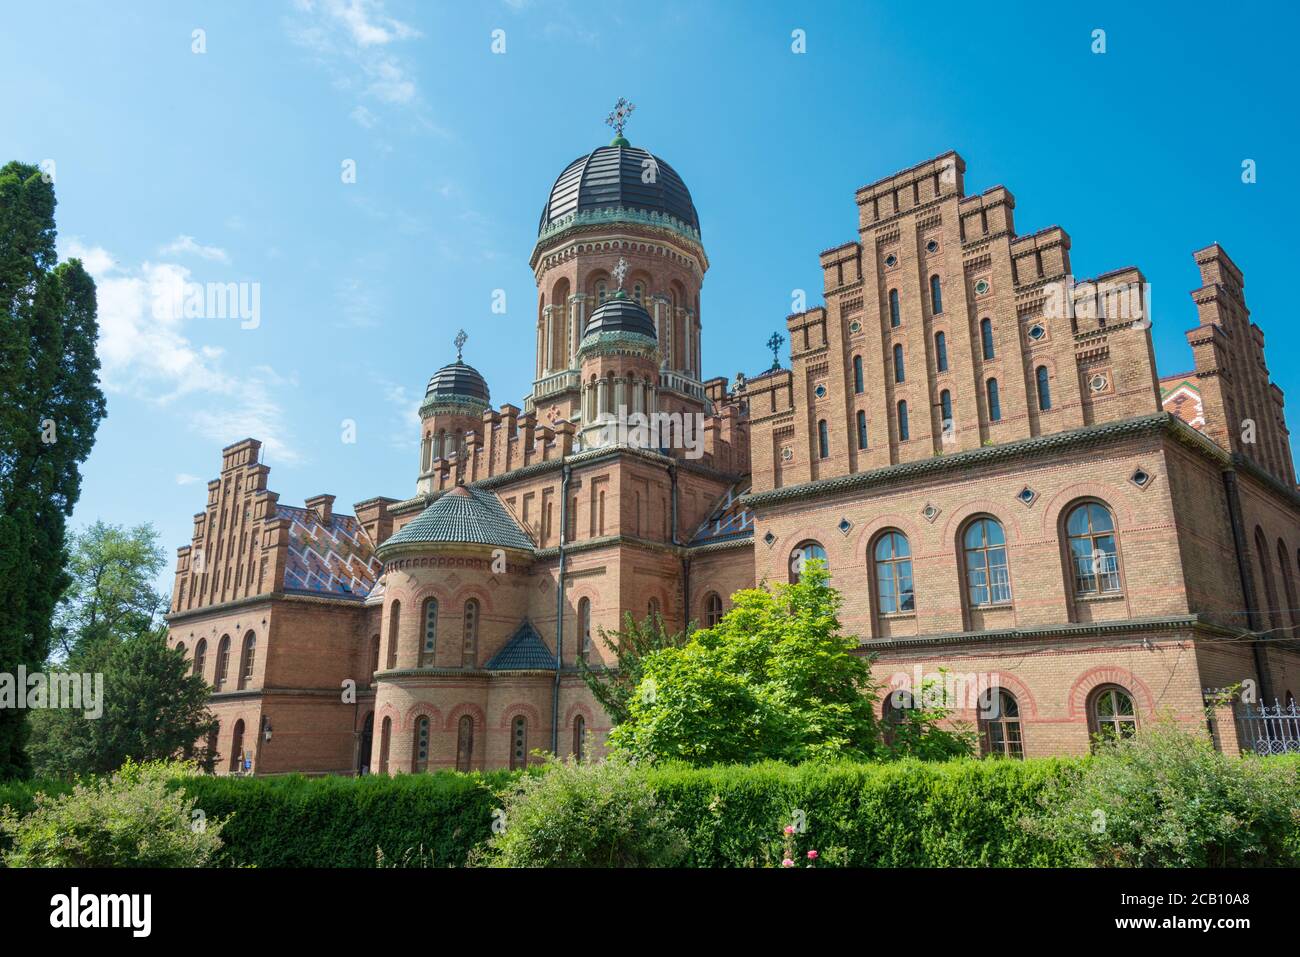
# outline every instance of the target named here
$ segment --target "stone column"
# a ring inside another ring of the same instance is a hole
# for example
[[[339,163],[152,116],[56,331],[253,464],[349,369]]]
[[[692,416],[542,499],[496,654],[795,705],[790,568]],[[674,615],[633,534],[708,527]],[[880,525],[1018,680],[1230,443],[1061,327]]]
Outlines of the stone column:
[[[554,368],[554,306],[548,305],[543,310],[545,325],[545,358],[543,376],[549,375]]]
[[[580,293],[569,296],[570,310],[570,323],[572,331],[572,338],[569,362],[569,368],[578,368],[577,354],[580,345],[585,325],[585,305],[586,295]]]

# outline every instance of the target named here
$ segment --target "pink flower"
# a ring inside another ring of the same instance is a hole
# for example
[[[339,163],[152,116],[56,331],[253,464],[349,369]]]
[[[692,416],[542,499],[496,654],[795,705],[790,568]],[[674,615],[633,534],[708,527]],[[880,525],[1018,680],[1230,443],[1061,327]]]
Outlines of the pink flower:
[[[818,851],[814,849],[807,852],[807,858],[811,860],[818,859],[819,855]]]
[[[782,867],[794,867],[794,861],[789,858],[785,858],[782,863]]]
[[[787,825],[784,829],[784,833],[788,835],[794,833],[795,829],[793,825]]]

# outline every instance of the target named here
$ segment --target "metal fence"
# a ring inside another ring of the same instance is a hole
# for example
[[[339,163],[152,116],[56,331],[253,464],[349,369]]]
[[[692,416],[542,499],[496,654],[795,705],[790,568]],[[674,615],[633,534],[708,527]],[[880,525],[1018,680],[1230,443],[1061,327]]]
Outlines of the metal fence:
[[[1266,705],[1240,704],[1236,710],[1236,719],[1241,749],[1263,755],[1300,753],[1300,710],[1293,699],[1284,706],[1276,701],[1272,706]]]

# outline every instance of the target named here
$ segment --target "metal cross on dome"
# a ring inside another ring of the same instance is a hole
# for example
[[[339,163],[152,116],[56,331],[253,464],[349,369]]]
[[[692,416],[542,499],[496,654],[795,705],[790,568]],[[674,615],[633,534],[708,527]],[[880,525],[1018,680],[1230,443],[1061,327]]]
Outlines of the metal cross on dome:
[[[631,114],[636,109],[634,105],[621,96],[617,101],[614,109],[608,116],[605,122],[614,129],[617,137],[621,137],[626,123]]]
[[[463,329],[461,329],[454,339],[454,343],[457,349],[457,362],[462,361],[463,346],[468,339],[467,335]]]
[[[772,372],[780,369],[778,354],[780,347],[785,343],[786,339],[778,332],[774,332],[765,345],[773,352],[774,358]]]
[[[622,290],[625,278],[628,271],[628,264],[624,258],[620,257],[612,272],[618,283],[618,288]]]

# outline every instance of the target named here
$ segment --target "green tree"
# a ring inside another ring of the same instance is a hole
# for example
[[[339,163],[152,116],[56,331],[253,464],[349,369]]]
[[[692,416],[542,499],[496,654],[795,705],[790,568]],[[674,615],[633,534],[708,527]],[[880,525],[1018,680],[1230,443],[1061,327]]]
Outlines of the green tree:
[[[148,523],[129,529],[97,521],[83,532],[73,535],[68,569],[71,580],[59,603],[55,618],[56,653],[65,658],[99,641],[121,641],[149,630],[165,607],[165,599],[152,584],[166,563],[156,530]]]
[[[181,650],[167,647],[165,629],[159,626],[116,642],[100,641],[73,655],[67,662],[68,671],[103,675],[102,715],[88,718],[84,710],[46,709],[34,712],[29,751],[34,770],[41,776],[64,777],[77,774],[111,772],[128,760],[147,761],[187,758],[210,770],[214,757],[202,743],[218,723],[208,709],[210,690],[201,677],[194,675]]]
[[[591,668],[586,661],[579,658],[580,674],[595,698],[605,709],[614,725],[627,720],[630,712],[630,700],[641,679],[643,663],[647,655],[662,648],[679,647],[686,643],[686,633],[669,634],[664,627],[662,616],[651,614],[638,623],[630,613],[625,613],[623,629],[610,633],[603,628],[598,628],[598,638],[615,657],[615,665],[610,668],[601,667]]]
[[[609,737],[612,748],[641,760],[680,760],[695,764],[746,763],[769,759],[793,762],[823,758],[869,759],[883,754],[874,711],[877,689],[871,678],[871,658],[857,653],[858,639],[841,634],[838,611],[841,601],[820,562],[810,562],[797,584],[736,592],[732,608],[716,627],[695,632],[684,646],[652,651],[642,662],[642,676],[630,698],[628,718],[614,728]]]
[[[96,300],[94,283],[78,260],[56,264],[53,184],[34,166],[12,162],[0,169],[0,396],[0,559],[0,671],[13,673],[21,665],[36,671],[45,663],[51,644],[51,623],[55,605],[69,580],[66,571],[65,524],[80,494],[80,467],[89,454],[106,405],[98,383]],[[0,710],[0,778],[29,773],[25,744],[28,732],[26,709]]]

